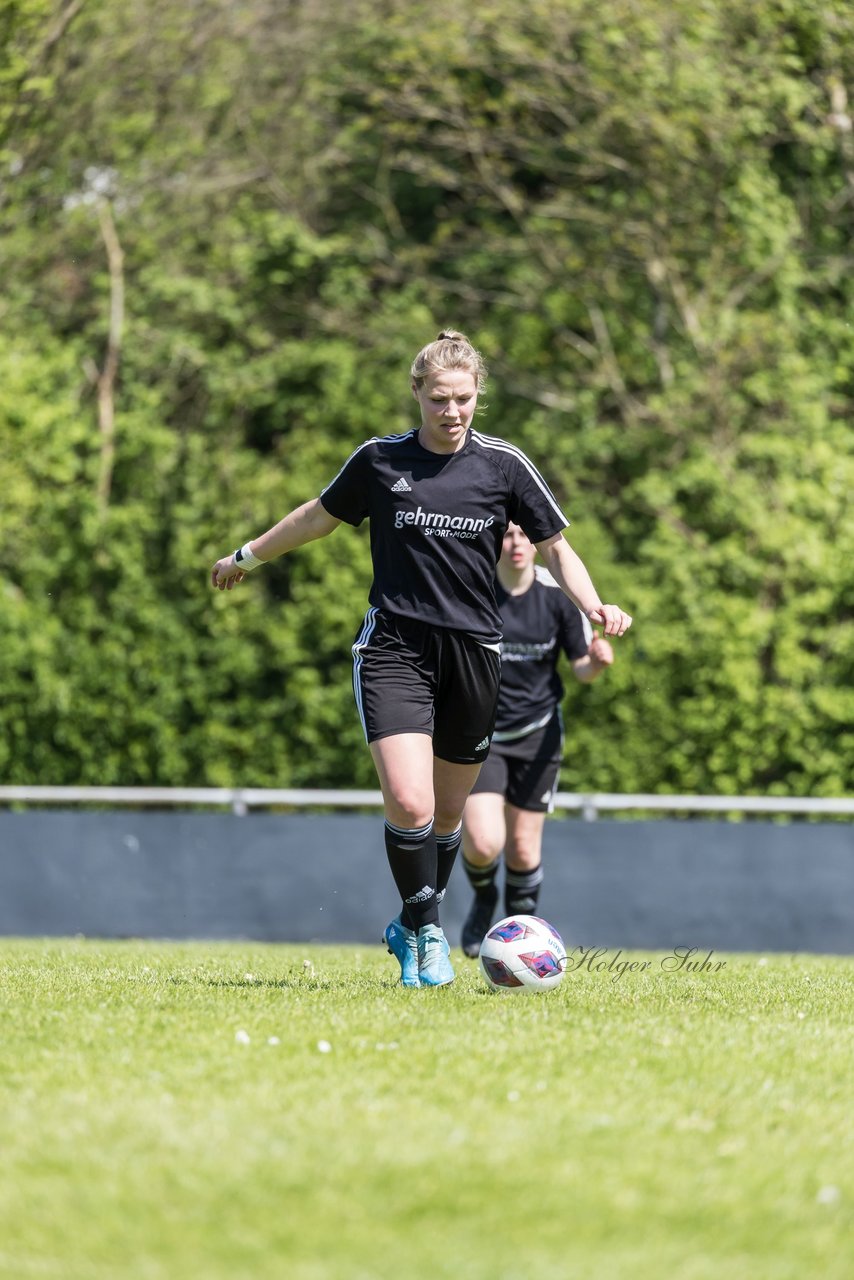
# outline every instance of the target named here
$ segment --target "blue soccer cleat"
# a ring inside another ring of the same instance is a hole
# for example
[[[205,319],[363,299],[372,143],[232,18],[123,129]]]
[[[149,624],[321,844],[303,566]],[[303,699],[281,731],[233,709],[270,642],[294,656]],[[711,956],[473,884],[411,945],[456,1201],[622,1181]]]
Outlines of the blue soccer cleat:
[[[418,974],[421,986],[439,986],[448,984],[454,980],[455,974],[449,958],[449,945],[442,930],[438,925],[429,924],[421,927],[417,935]]]
[[[419,972],[419,956],[416,933],[402,924],[399,915],[386,928],[383,937],[389,952],[396,957],[401,967],[400,983],[406,987],[420,987],[421,983]]]

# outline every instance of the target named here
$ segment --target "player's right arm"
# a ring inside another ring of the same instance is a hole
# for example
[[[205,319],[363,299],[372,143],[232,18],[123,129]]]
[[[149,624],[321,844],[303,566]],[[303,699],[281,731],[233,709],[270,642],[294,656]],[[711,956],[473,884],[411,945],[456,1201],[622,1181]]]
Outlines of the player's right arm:
[[[278,557],[307,543],[330,534],[342,522],[327,511],[319,498],[314,498],[292,511],[270,529],[240,549],[243,560],[237,559],[238,551],[217,561],[211,572],[211,585],[219,590],[231,589],[244,578],[247,570]]]

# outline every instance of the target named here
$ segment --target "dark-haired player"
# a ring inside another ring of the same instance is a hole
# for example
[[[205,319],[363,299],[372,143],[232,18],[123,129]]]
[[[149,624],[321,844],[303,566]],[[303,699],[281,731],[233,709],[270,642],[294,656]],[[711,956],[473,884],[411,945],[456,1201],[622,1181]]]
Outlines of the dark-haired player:
[[[605,638],[595,636],[588,620],[559,589],[551,576],[535,566],[536,549],[517,523],[509,524],[497,568],[496,594],[503,628],[501,681],[496,720],[490,751],[465,806],[463,821],[463,866],[475,893],[462,930],[462,948],[474,958],[492,921],[498,899],[497,873],[504,850],[504,914],[536,914],[542,878],[542,839],[545,815],[552,810],[563,750],[564,733],[560,706],[564,690],[557,666],[562,653],[569,660],[576,678],[588,684],[613,662],[613,648]]]
[[[561,535],[567,521],[539,472],[521,451],[502,439],[482,435],[470,426],[487,373],[482,358],[464,335],[446,330],[420,351],[411,367],[411,389],[420,409],[420,426],[404,433],[374,437],[357,448],[322,493],[285,516],[277,525],[216,563],[211,572],[212,586],[229,590],[259,564],[333,532],[342,521],[356,526],[369,517],[374,578],[369,597],[370,607],[353,647],[355,696],[384,797],[386,851],[403,906],[383,937],[400,965],[404,986],[439,986],[454,980],[448,945],[439,922],[439,907],[460,845],[463,807],[488,750],[493,729],[499,678],[501,623],[495,596],[495,571],[505,530],[512,520],[525,530],[563,591],[608,635],[621,636],[632,622],[619,606],[602,604],[585,566]]]

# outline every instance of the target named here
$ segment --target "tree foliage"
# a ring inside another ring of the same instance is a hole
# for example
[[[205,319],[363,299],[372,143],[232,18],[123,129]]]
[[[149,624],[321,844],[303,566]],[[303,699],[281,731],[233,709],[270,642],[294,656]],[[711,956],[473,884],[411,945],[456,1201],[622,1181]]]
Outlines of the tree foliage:
[[[321,489],[359,441],[413,423],[406,373],[412,354],[445,323],[468,330],[492,367],[484,425],[524,447],[549,478],[574,520],[570,535],[604,593],[637,615],[614,669],[591,689],[569,691],[570,740],[562,784],[573,789],[839,794],[854,781],[854,451],[852,447],[854,135],[847,92],[854,66],[854,16],[842,0],[733,0],[701,7],[681,0],[619,0],[598,10],[574,0],[489,1],[466,11],[446,0],[315,0],[272,3],[0,0],[0,523],[9,562],[0,591],[0,769],[9,781],[363,786],[373,777],[351,702],[349,646],[364,610],[371,571],[365,534],[343,528],[220,596],[206,585],[209,563]]]

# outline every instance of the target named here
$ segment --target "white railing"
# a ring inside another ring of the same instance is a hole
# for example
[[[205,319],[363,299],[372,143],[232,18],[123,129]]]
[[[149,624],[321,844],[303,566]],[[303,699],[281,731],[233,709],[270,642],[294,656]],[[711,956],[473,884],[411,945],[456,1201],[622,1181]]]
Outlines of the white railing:
[[[281,807],[306,808],[379,808],[383,804],[379,790],[353,790],[236,788],[25,786],[0,786],[0,806],[15,804],[89,804],[144,807],[226,807],[243,816],[251,809]],[[603,812],[622,811],[716,813],[757,813],[824,816],[854,815],[854,798],[823,798],[760,796],[695,796],[557,792],[555,798],[555,809],[579,812],[585,820],[593,821]]]

